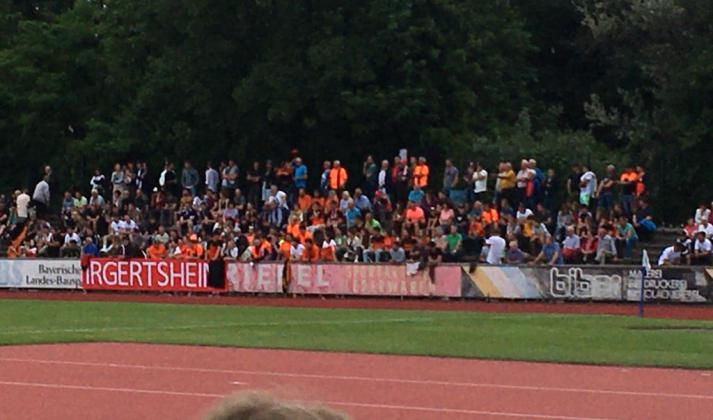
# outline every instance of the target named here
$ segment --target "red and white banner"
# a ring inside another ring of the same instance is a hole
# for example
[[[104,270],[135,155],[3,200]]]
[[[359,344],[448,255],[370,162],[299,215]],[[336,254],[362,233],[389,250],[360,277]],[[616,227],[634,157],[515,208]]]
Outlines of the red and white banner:
[[[405,265],[355,264],[292,264],[289,269],[289,274],[285,275],[285,265],[280,263],[268,263],[252,264],[237,262],[231,262],[226,265],[226,279],[229,291],[259,293],[282,293],[285,281],[288,281],[288,293],[335,295],[406,296],[428,296],[461,297],[461,268],[457,266],[438,266],[433,273],[433,279],[427,270],[420,271],[413,275],[408,274]]]
[[[115,259],[101,258],[90,260],[86,269],[82,275],[82,287],[87,290],[122,290],[145,291],[186,292],[209,292],[220,290],[208,286],[209,266],[205,261],[170,259],[164,260],[142,259]]]

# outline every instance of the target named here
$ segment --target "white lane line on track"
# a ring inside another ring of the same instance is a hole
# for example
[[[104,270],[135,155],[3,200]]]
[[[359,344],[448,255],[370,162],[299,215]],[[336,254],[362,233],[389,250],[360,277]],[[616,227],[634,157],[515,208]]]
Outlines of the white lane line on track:
[[[426,412],[482,415],[517,418],[553,419],[558,420],[615,420],[604,418],[563,416],[531,413],[522,413],[474,410],[439,407],[427,407],[355,402],[331,401],[315,402],[329,406],[340,406],[385,409]],[[139,389],[129,388],[100,387],[81,385],[72,385],[28,382],[22,382],[0,381],[0,385],[8,386],[76,390],[104,392],[116,392],[173,396],[207,398],[215,399],[225,397],[224,395],[218,394]]]
[[[162,326],[138,326],[106,327],[49,329],[21,330],[12,330],[0,331],[0,336],[17,335],[26,335],[24,334],[36,335],[58,333],[97,333],[109,331],[148,331],[183,330],[220,328],[243,327],[284,326],[334,325],[348,325],[402,323],[420,322],[427,323],[433,322],[434,318],[420,317],[414,317],[410,318],[396,318],[374,319],[346,320],[314,320],[294,321],[246,322],[192,325]]]
[[[298,373],[267,371],[261,371],[226,369],[212,369],[206,368],[158,366],[67,361],[15,358],[0,358],[0,362],[47,364],[85,366],[105,368],[193,372],[281,377],[327,380],[353,381],[410,384],[432,386],[444,386],[474,388],[485,388],[544,392],[553,392],[593,394],[616,395],[638,397],[672,398],[704,400],[713,400],[713,395],[667,393],[600,389],[556,387],[529,385],[518,385],[487,383],[480,383],[445,381],[356,376],[330,375]]]

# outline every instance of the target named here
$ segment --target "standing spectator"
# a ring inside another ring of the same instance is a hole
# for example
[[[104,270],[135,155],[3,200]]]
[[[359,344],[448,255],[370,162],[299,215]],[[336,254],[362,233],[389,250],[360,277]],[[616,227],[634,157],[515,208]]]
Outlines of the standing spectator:
[[[428,185],[428,179],[430,171],[425,157],[419,157],[417,162],[414,167],[412,177],[413,181],[413,186],[417,186],[424,190]]]
[[[372,198],[377,188],[377,178],[379,170],[374,160],[373,156],[369,155],[366,159],[363,164],[362,172],[364,177],[364,184],[363,188],[365,193],[367,197]]]
[[[397,155],[394,159],[394,163],[391,175],[392,184],[394,185],[394,201],[403,205],[406,203],[408,195],[408,189],[410,177],[409,168],[405,161],[404,161]]]
[[[254,206],[258,206],[258,205],[261,200],[262,177],[263,175],[261,170],[259,161],[254,161],[251,166],[247,169],[246,173],[247,197],[247,201]]]
[[[47,181],[47,175],[45,175],[36,185],[33,193],[32,200],[34,206],[36,210],[37,216],[39,219],[43,219],[46,214],[50,204],[50,189],[49,184]]]
[[[276,173],[271,160],[266,160],[265,167],[262,178],[262,201],[266,201],[269,197],[271,193],[271,189],[272,185],[276,183]]]
[[[387,194],[393,197],[393,191],[391,180],[391,173],[388,160],[383,160],[381,163],[381,167],[378,173],[377,178],[377,191],[381,192],[382,196]]]
[[[707,221],[710,220],[711,211],[710,210],[705,203],[702,203],[696,211],[694,216],[694,220],[696,224],[702,224],[705,219]]]
[[[478,201],[485,202],[485,195],[487,192],[487,184],[488,172],[484,168],[480,162],[476,162],[475,167],[472,178],[473,184],[473,190],[474,194],[473,198],[473,202]]]
[[[197,171],[192,165],[190,161],[185,161],[181,176],[181,185],[183,189],[190,191],[192,197],[195,197],[197,194],[197,188],[199,181],[199,176]]]
[[[293,187],[290,192],[290,202],[294,203],[296,200],[297,194],[299,190],[307,188],[308,173],[308,169],[300,157],[296,157],[294,160],[293,183]]]
[[[583,172],[581,166],[576,163],[571,166],[571,171],[567,179],[566,187],[568,199],[574,201],[579,201],[579,190],[581,179]]]
[[[556,176],[555,170],[550,168],[547,172],[543,186],[543,204],[551,213],[555,213],[556,209],[557,196],[559,185]]]
[[[506,246],[506,242],[500,235],[498,229],[489,228],[490,236],[486,239],[485,243],[488,248],[486,259],[486,263],[495,265],[502,263],[502,260]]]
[[[605,175],[599,184],[597,189],[598,207],[599,207],[605,210],[606,214],[610,214],[614,204],[614,192],[613,190],[616,183],[616,173],[615,166],[611,164],[607,166]]]
[[[334,191],[337,191],[338,195],[344,189],[348,180],[348,175],[346,169],[341,166],[341,162],[339,160],[335,160],[329,173],[329,188]]]
[[[214,193],[218,193],[219,184],[220,180],[220,175],[216,169],[213,166],[212,162],[208,161],[207,164],[207,168],[205,172],[205,184],[207,191],[210,191]]]
[[[637,198],[641,197],[645,194],[646,190],[646,174],[645,169],[641,166],[636,166],[635,192]]]
[[[636,182],[638,175],[634,169],[628,166],[620,176],[619,183],[622,187],[620,199],[623,210],[626,216],[631,217],[633,213],[633,204],[636,188]]]
[[[495,203],[498,208],[501,206],[502,199],[506,199],[511,205],[517,202],[516,195],[517,197],[517,178],[515,173],[512,168],[512,164],[508,162],[503,162],[499,164],[497,178]]]
[[[445,166],[443,178],[443,190],[447,197],[450,196],[450,191],[455,188],[458,182],[459,171],[453,164],[452,160],[448,159],[445,162]]]
[[[136,183],[136,187],[139,189],[144,190],[147,188],[151,188],[147,184],[148,168],[147,164],[144,160],[144,162],[137,162]]]
[[[221,175],[222,181],[221,187],[225,190],[227,196],[232,197],[237,186],[239,171],[238,167],[234,160],[229,160]]]
[[[597,179],[595,174],[586,165],[582,165],[583,174],[580,179],[580,186],[579,203],[584,206],[591,208],[592,198],[594,194],[597,189]]]
[[[330,184],[331,162],[329,161],[324,161],[323,166],[322,173],[320,179],[320,192],[323,197],[327,196],[330,188]]]
[[[104,176],[99,168],[96,168],[94,174],[90,181],[90,185],[92,189],[96,189],[98,191],[102,191],[102,193],[104,189],[104,185],[106,181],[105,176]]]
[[[174,164],[170,162],[166,164],[166,168],[164,177],[165,185],[165,191],[171,196],[175,198],[179,197],[180,193],[180,188],[179,186]]]
[[[18,221],[20,223],[22,223],[28,219],[29,215],[28,210],[31,200],[31,199],[26,188],[24,188],[20,191],[19,189],[15,193],[15,203]]]
[[[112,191],[114,195],[117,190],[123,192],[124,184],[124,177],[125,173],[120,163],[116,163],[114,166],[114,170],[111,175]]]
[[[534,179],[534,172],[529,167],[529,163],[527,159],[523,159],[520,165],[520,169],[516,176],[516,182],[518,198],[516,202],[511,202],[511,204],[515,205],[519,203],[525,203],[529,204],[527,200],[528,198],[528,185],[531,180]]]

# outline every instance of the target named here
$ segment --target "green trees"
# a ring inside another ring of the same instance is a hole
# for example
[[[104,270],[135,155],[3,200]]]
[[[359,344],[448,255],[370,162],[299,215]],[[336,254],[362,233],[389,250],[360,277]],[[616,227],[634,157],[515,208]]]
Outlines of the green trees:
[[[65,186],[86,182],[87,174],[97,165],[104,167],[116,160],[145,158],[155,167],[165,158],[202,160],[232,157],[242,161],[283,156],[296,146],[313,168],[323,158],[340,158],[356,170],[365,154],[390,157],[402,146],[439,162],[446,155],[495,163],[498,159],[532,155],[545,165],[564,169],[572,160],[639,162],[649,167],[656,190],[682,196],[681,205],[690,206],[690,197],[704,198],[711,186],[707,178],[690,186],[711,148],[709,118],[711,111],[711,6],[702,0],[532,1],[518,0],[366,0],[358,2],[259,0],[236,2],[199,0],[19,2],[0,0],[0,154],[11,157],[0,169],[0,186],[7,188],[34,181],[41,163],[54,163]]]

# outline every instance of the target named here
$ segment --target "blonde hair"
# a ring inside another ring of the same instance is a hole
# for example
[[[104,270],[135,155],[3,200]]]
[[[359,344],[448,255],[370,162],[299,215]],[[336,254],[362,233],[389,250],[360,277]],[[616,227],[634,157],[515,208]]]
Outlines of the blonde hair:
[[[347,416],[327,408],[318,406],[306,406],[296,403],[279,401],[270,395],[256,392],[244,392],[227,397],[206,416],[205,420],[348,420]]]

